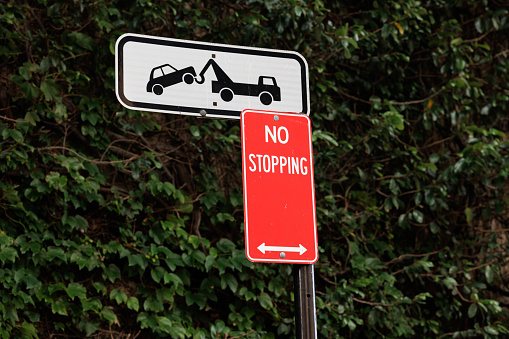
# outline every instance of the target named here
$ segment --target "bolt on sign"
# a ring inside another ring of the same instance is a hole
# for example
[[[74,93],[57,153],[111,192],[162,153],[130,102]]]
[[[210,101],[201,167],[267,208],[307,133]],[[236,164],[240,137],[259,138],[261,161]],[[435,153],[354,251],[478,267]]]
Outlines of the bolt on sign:
[[[310,121],[308,116],[301,114],[248,110],[244,110],[241,115],[243,186],[245,222],[246,255],[249,260],[256,262],[311,264],[316,262],[318,257],[316,214],[314,190],[312,147]]]
[[[190,41],[133,34],[124,34],[117,39],[115,50],[116,94],[120,103],[130,109],[156,112],[202,116],[214,118],[239,118],[243,109],[267,109],[309,114],[308,66],[306,60],[297,52]]]

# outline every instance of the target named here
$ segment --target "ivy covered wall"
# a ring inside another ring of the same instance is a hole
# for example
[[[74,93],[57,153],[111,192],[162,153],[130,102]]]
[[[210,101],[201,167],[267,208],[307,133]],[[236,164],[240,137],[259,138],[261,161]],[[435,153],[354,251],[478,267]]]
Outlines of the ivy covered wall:
[[[117,37],[127,32],[200,41],[299,51],[309,63],[320,260],[315,265],[319,338],[401,338],[504,337],[509,333],[509,264],[507,260],[508,188],[509,74],[508,9],[506,1],[471,0],[299,1],[100,0],[94,1],[0,0],[0,337],[64,338],[290,338],[295,336],[292,265],[250,263],[244,255],[240,128],[239,121],[215,120],[126,110],[117,102],[114,91],[114,48]]]

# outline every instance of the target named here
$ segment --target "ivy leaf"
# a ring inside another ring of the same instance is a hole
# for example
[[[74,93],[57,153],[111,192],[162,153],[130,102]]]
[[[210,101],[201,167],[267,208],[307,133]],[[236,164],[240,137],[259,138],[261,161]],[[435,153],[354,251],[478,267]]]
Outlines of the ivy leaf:
[[[469,306],[468,311],[468,317],[471,318],[475,317],[475,316],[477,312],[477,304],[475,303],[473,303]]]
[[[133,254],[128,257],[129,266],[139,266],[144,271],[148,264],[148,260],[143,255],[139,254]]]
[[[151,270],[151,276],[153,280],[157,283],[159,283],[164,276],[166,272],[167,271],[163,268],[161,267],[157,267]]]
[[[421,211],[417,210],[414,210],[412,213],[412,215],[414,219],[417,223],[422,224],[424,220],[424,215]]]
[[[228,273],[221,276],[221,286],[224,290],[225,289],[227,285],[233,293],[235,293],[237,289],[238,285],[237,279],[230,273]]]
[[[69,36],[75,39],[76,43],[81,47],[91,50],[93,49],[93,39],[89,36],[85,34],[78,32],[70,32]]]
[[[208,255],[206,258],[204,268],[205,266],[206,271],[210,271],[210,270],[213,266],[215,262],[215,257],[212,255]]]
[[[448,288],[451,289],[456,286],[458,285],[458,283],[454,278],[450,277],[446,277],[443,281],[444,285]]]
[[[98,331],[99,329],[100,324],[97,322],[88,321],[84,320],[81,320],[79,324],[78,322],[78,329],[82,331],[85,331],[87,337],[89,337],[94,333]]]
[[[183,285],[183,281],[182,280],[179,276],[174,273],[171,273],[165,272],[164,277],[164,283],[167,284],[171,282],[176,286]]]
[[[103,276],[103,277],[107,278],[110,282],[114,282],[116,280],[121,278],[121,273],[119,267],[114,264],[110,264],[106,267],[104,267]]]
[[[49,261],[54,261],[55,258],[57,258],[64,262],[67,262],[67,258],[63,250],[62,249],[57,247],[52,246],[48,248],[47,253],[46,252]]]
[[[488,283],[493,283],[494,277],[494,271],[492,267],[491,266],[487,266],[485,272],[485,276]]]
[[[139,301],[137,297],[131,296],[127,301],[127,306],[128,308],[133,310],[137,312],[139,311]]]
[[[13,129],[4,129],[2,132],[2,136],[4,140],[11,138],[18,143],[22,142],[23,140],[23,135],[20,131]]]
[[[143,306],[145,311],[150,311],[159,312],[165,309],[162,303],[154,297],[150,297],[146,299]]]
[[[199,293],[194,293],[186,290],[185,294],[186,304],[189,306],[196,304],[201,308],[204,308],[206,305],[206,297],[203,295]]]
[[[78,283],[70,283],[66,289],[66,291],[69,296],[73,301],[75,297],[77,297],[81,299],[85,299],[86,297],[87,291],[85,287]]]
[[[236,247],[234,243],[230,240],[225,238],[223,238],[218,241],[217,246],[220,251],[224,253],[227,253],[234,249]]]
[[[62,300],[63,299],[59,299],[52,303],[51,307],[54,314],[58,314],[62,315],[67,316],[68,303]]]
[[[166,317],[157,317],[157,319],[158,325],[161,330],[166,333],[169,333],[172,327],[172,322]]]
[[[42,73],[46,73],[49,69],[51,65],[51,61],[49,57],[47,57],[43,59],[40,64],[40,69]]]
[[[41,83],[40,88],[44,95],[47,101],[51,101],[57,98],[57,96],[60,90],[59,86],[56,84],[54,80],[48,79]]]
[[[183,338],[185,337],[187,332],[186,330],[181,324],[177,323],[173,323],[171,328],[170,331],[170,335],[174,338]]]
[[[267,293],[263,292],[257,297],[257,298],[263,308],[268,309],[272,308],[273,306],[271,298]]]
[[[111,324],[120,325],[120,324],[116,315],[111,308],[107,307],[106,307],[100,312],[101,316]]]
[[[492,335],[499,335],[499,331],[497,331],[494,327],[490,326],[486,326],[485,328],[484,326],[484,331],[489,334]]]
[[[29,82],[25,82],[20,85],[20,90],[25,94],[25,98],[29,100],[35,99],[39,97],[40,93],[40,91],[33,83]]]
[[[36,327],[32,324],[28,323],[29,322],[24,321],[22,325],[19,328],[19,329],[22,334],[24,338],[37,338],[37,331]]]
[[[4,263],[7,261],[15,262],[15,261],[18,256],[18,252],[14,248],[10,247],[5,247],[0,250],[0,260]]]
[[[37,122],[41,121],[40,120],[39,116],[35,110],[29,110],[25,115],[24,120],[31,124],[33,126],[35,126]]]
[[[117,289],[113,289],[110,293],[110,299],[115,300],[119,305],[122,303],[127,303],[128,299],[127,294],[123,291]]]
[[[198,126],[192,125],[190,128],[191,133],[194,138],[199,138],[200,136],[200,131]]]

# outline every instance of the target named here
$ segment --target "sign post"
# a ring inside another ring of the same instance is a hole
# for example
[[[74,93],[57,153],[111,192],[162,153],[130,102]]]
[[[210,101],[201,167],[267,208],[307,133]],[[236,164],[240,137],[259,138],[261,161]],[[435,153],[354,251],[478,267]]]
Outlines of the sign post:
[[[314,265],[294,265],[293,269],[293,273],[295,297],[296,339],[313,339],[317,338],[316,311],[314,280]]]

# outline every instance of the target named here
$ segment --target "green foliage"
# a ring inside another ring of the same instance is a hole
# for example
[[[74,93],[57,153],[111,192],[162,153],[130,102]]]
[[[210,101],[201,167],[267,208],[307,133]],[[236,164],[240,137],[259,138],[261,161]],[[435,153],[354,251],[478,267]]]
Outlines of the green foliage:
[[[299,51],[309,62],[320,260],[315,264],[319,338],[392,338],[507,337],[507,225],[509,73],[507,33],[509,7],[502,1],[391,1],[355,1],[257,0],[207,3],[199,1],[60,1],[30,0],[21,5],[14,1],[0,1],[0,73],[0,337],[56,337],[287,338],[295,335],[291,265],[253,264],[244,255],[240,129],[238,121],[208,120],[127,110],[117,102],[114,91],[114,48],[117,37],[126,32]]]

